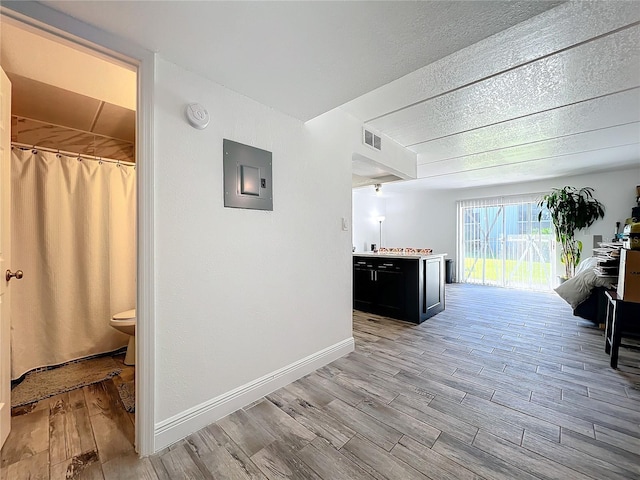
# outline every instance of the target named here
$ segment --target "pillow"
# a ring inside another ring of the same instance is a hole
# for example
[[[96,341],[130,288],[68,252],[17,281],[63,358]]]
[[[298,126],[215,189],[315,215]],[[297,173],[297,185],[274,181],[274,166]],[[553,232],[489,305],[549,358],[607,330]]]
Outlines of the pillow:
[[[593,257],[588,257],[580,261],[576,268],[575,272],[575,276],[576,275],[586,270],[591,269],[597,266],[598,264],[597,258],[592,256]]]
[[[606,287],[611,288],[615,283],[615,279],[599,277],[594,272],[593,267],[582,271],[573,277],[563,283],[555,289],[556,293],[575,309],[581,303],[589,297],[593,288],[598,287]]]

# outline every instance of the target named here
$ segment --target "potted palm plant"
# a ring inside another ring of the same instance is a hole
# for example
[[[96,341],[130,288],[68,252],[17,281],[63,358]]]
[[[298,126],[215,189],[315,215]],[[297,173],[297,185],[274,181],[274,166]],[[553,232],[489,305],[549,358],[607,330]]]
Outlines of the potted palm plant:
[[[561,261],[565,267],[565,280],[574,276],[575,268],[579,262],[583,244],[574,237],[577,232],[590,226],[598,219],[604,217],[604,206],[593,197],[593,188],[587,187],[578,189],[570,186],[566,186],[560,189],[554,189],[537,203],[539,207],[548,209],[554,226],[556,239],[561,248]],[[538,214],[538,221],[542,219],[543,211]]]

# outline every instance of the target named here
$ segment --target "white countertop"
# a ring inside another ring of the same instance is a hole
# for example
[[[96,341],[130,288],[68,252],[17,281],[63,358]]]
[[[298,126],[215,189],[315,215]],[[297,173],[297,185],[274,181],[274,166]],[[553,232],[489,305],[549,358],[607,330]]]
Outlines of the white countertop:
[[[383,253],[363,252],[361,253],[357,252],[353,252],[353,256],[371,257],[384,258],[417,259],[437,257],[443,257],[449,255],[446,253],[425,255],[415,254],[389,253]]]

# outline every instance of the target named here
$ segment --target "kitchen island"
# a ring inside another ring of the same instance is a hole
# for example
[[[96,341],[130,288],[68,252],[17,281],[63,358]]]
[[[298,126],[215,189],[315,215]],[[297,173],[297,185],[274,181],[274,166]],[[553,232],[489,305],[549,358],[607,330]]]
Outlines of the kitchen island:
[[[445,254],[417,255],[378,253],[353,253],[353,308],[358,310],[416,323],[421,323],[445,309]]]

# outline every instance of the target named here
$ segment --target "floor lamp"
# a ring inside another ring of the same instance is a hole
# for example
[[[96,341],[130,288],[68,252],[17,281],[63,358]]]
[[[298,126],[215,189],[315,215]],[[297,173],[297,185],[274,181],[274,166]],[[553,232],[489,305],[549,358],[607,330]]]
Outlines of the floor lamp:
[[[385,219],[385,216],[380,216],[375,219],[379,222],[379,244],[378,248],[381,248],[382,246],[382,223]]]

